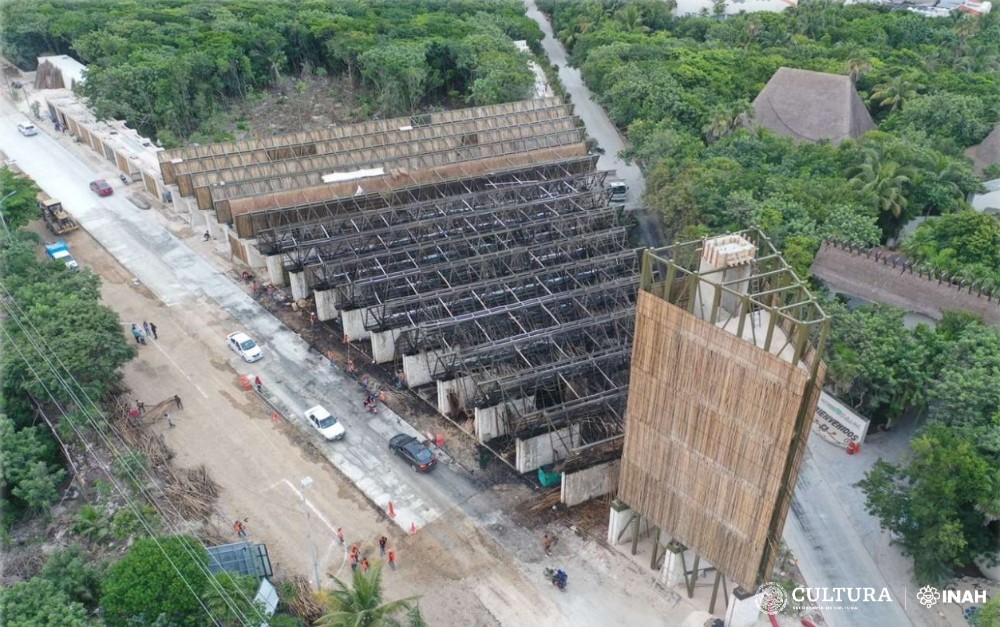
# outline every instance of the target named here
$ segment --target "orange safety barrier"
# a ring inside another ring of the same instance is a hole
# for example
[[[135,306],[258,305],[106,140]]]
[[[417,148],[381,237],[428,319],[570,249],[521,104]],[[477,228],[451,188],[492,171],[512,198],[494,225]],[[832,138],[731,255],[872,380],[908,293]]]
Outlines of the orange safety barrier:
[[[245,375],[241,375],[240,378],[241,385],[244,391],[250,391],[252,388],[252,386],[248,376]]]

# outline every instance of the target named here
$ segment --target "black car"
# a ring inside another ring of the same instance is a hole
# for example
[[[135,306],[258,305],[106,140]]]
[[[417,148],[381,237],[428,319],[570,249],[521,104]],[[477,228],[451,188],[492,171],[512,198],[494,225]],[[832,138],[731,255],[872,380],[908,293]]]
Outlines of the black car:
[[[433,469],[437,464],[437,459],[425,444],[421,443],[414,437],[403,434],[398,434],[390,439],[389,444],[390,449],[409,463],[414,470],[420,472],[427,472]]]

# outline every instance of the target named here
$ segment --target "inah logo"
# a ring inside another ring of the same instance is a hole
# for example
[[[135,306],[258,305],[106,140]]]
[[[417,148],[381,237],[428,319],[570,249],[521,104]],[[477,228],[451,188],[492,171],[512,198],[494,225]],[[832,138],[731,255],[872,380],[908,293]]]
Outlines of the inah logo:
[[[928,608],[933,607],[938,601],[941,595],[939,591],[934,587],[929,585],[920,588],[917,594],[917,599],[920,603]]]
[[[785,607],[787,603],[787,595],[783,587],[774,582],[768,582],[759,586],[757,590],[757,604],[760,611],[770,614],[776,614],[782,611]]]

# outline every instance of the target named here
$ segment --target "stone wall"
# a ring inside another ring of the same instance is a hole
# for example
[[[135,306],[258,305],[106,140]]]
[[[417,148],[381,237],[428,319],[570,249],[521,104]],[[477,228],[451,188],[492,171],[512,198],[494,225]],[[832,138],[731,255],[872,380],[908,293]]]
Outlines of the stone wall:
[[[834,290],[867,300],[895,306],[940,320],[944,310],[962,310],[979,315],[989,324],[1000,324],[1000,293],[983,291],[974,282],[958,277],[941,276],[921,270],[916,263],[902,255],[881,249],[865,249],[827,240],[822,246],[811,268],[813,275]]]

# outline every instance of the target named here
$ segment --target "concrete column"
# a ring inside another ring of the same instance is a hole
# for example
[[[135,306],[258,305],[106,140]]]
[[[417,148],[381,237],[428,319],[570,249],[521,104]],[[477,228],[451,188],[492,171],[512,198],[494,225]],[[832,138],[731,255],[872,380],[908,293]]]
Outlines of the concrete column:
[[[758,602],[759,595],[755,593],[745,591],[741,588],[736,588],[732,593],[729,600],[726,616],[725,623],[727,627],[753,627],[758,624],[758,618],[761,612]]]
[[[464,408],[467,404],[468,396],[474,392],[475,387],[471,377],[466,376],[444,381],[437,381],[437,388],[438,411],[446,416],[450,415],[451,408],[449,401],[449,395],[452,391],[457,395],[458,403],[460,408]]]
[[[289,271],[289,280],[291,288],[292,296],[294,300],[304,299],[309,296],[309,289],[307,283],[306,276],[304,271]]]
[[[314,296],[316,307],[317,316],[320,321],[325,321],[335,319],[340,313],[336,307],[336,291],[332,289],[326,290],[314,290]]]
[[[630,534],[622,534],[632,517],[632,511],[626,504],[616,498],[612,503],[609,513],[609,522],[607,534],[607,543],[612,546],[630,540]],[[622,536],[620,540],[618,536]]]
[[[369,338],[371,334],[364,326],[366,315],[368,308],[360,308],[362,309],[342,310],[341,315],[344,332],[350,341],[354,341]]]
[[[378,363],[386,363],[395,360],[395,343],[397,339],[406,329],[389,329],[391,330],[380,332],[373,332],[370,335],[374,362]]]
[[[249,241],[245,242],[245,249],[247,253],[247,263],[253,270],[255,275],[260,274],[267,270],[264,258],[260,253],[256,245],[255,239],[253,242]]]
[[[411,388],[426,384],[432,382],[432,369],[441,351],[429,351],[427,352],[422,352],[416,355],[403,355],[403,368],[407,386]]]
[[[678,585],[684,583],[684,567],[682,557],[688,561],[688,563],[693,563],[694,555],[692,551],[683,549],[680,544],[670,544],[668,539],[664,560],[664,564],[661,574],[661,582],[665,587],[670,588]]]
[[[270,283],[278,288],[286,285],[284,270],[283,256],[279,254],[265,257],[265,262],[269,275]]]

